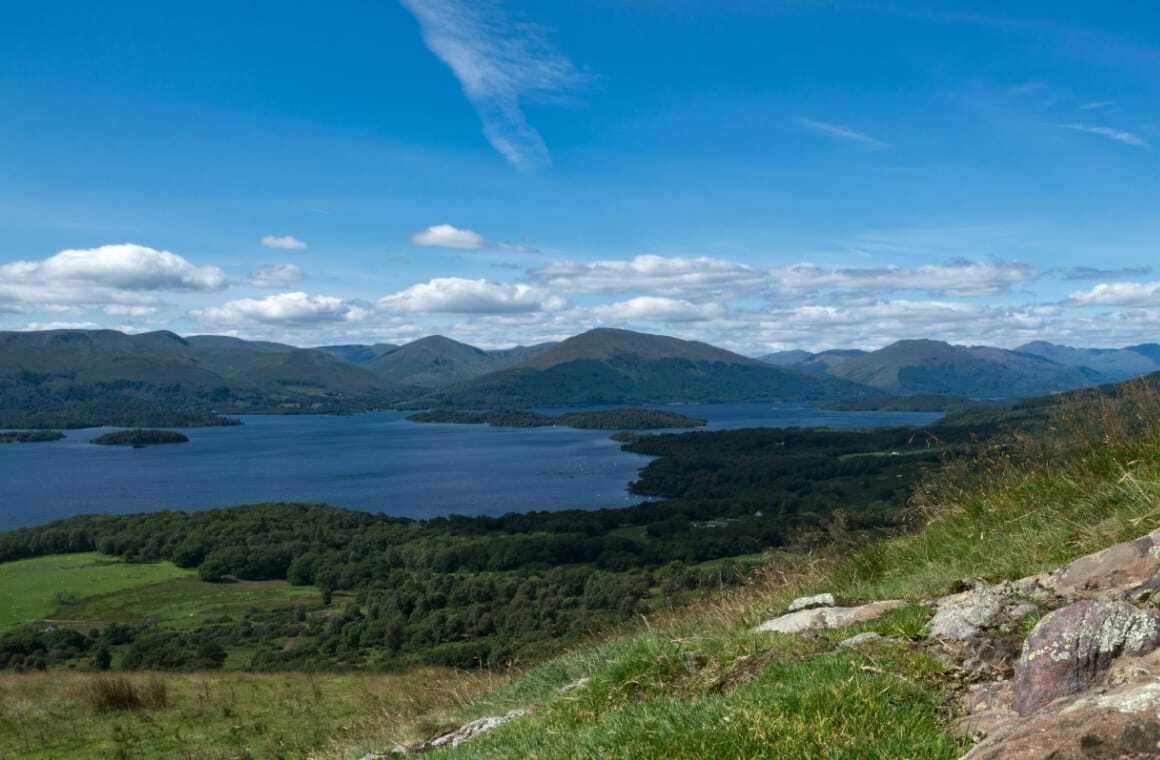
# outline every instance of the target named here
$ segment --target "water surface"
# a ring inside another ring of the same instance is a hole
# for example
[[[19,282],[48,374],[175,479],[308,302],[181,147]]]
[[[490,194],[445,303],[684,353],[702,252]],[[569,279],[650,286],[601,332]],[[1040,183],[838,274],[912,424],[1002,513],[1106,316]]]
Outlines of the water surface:
[[[238,427],[186,429],[190,443],[139,448],[95,446],[88,442],[110,428],[67,431],[65,440],[47,443],[0,445],[0,531],[84,513],[129,513],[173,509],[191,510],[265,501],[312,501],[421,519],[448,514],[495,515],[516,511],[627,506],[639,500],[625,490],[649,458],[624,452],[609,437],[609,432],[551,428],[514,429],[467,425],[409,423],[399,411],[349,416],[246,416]],[[939,415],[911,413],[833,412],[765,404],[726,404],[718,405],[668,405],[663,408],[710,419],[709,429],[798,426],[860,427],[927,423]]]

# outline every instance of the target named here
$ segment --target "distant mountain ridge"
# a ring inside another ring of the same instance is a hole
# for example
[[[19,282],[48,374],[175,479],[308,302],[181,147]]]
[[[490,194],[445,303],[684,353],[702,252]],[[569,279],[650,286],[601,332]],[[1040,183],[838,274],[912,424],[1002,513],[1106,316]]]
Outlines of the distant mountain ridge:
[[[832,369],[850,359],[866,355],[866,351],[854,349],[833,349],[816,353],[812,353],[800,350],[794,350],[774,353],[759,357],[762,361],[812,374],[826,374]]]
[[[762,357],[763,361],[813,374],[826,374],[858,382],[892,394],[945,394],[977,398],[1023,398],[1070,390],[1090,385],[1120,381],[1160,370],[1160,344],[1147,344],[1121,349],[1075,348],[1039,341],[1028,343],[1013,350],[984,346],[961,346],[933,340],[903,340],[875,351],[833,350],[820,352],[784,351]]]
[[[438,335],[433,335],[412,342],[376,357],[363,366],[388,383],[418,389],[434,389],[460,382],[508,367],[531,358],[554,345],[550,344],[528,347],[520,346],[507,350],[488,351]]]
[[[446,388],[420,401],[432,404],[465,407],[510,406],[582,406],[591,404],[750,401],[800,401],[862,397],[876,393],[868,388],[835,378],[810,376],[797,371],[784,369],[704,343],[610,328],[598,328],[563,341],[510,368],[490,373]]]
[[[351,412],[375,408],[441,406],[458,408],[568,406],[599,404],[750,401],[791,402],[859,401],[898,395],[944,394],[972,398],[1024,398],[1116,381],[1160,370],[1160,344],[1143,344],[1120,349],[1080,349],[1033,341],[1013,351],[983,346],[957,346],[935,340],[904,340],[878,350],[788,351],[753,359],[702,342],[601,327],[557,343],[488,351],[441,336],[429,336],[401,346],[383,343],[333,345],[316,349],[216,335],[181,336],[165,331],[129,335],[111,330],[60,330],[36,332],[0,332],[0,427],[43,426],[58,418],[61,424],[143,423],[159,412],[168,426],[211,413]]]
[[[1042,341],[1036,341],[1019,346],[1016,351],[1041,356],[1063,365],[1094,370],[1100,373],[1102,382],[1112,382],[1137,376],[1160,369],[1160,346],[1149,344],[1121,349],[1089,348],[1075,348]],[[1156,349],[1150,357],[1149,349]]]
[[[400,345],[382,343],[370,344],[372,345],[354,344],[319,346],[318,350],[331,354],[350,363],[364,365],[385,354],[399,349]]]
[[[166,331],[130,335],[110,330],[57,330],[40,332],[0,332],[0,426],[51,424],[55,419],[63,426],[136,422],[156,413],[168,421],[175,412],[205,414],[213,410],[239,412],[346,411],[378,407],[397,399],[392,388],[370,372],[324,352],[265,342],[251,342],[225,336],[197,336],[187,339]]]

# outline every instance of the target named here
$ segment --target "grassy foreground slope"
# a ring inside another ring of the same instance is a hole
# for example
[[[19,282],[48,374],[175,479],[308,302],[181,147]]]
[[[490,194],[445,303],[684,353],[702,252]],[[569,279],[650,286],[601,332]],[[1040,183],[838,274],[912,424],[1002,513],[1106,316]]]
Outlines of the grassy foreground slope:
[[[369,735],[381,735],[388,727],[407,724],[439,710],[455,709],[500,680],[487,674],[468,674],[422,668],[405,674],[168,674],[163,677],[144,674],[101,676],[66,673],[7,675],[0,678],[0,758],[27,760],[88,760],[176,758],[198,760],[308,758]],[[126,684],[151,698],[149,706],[138,710],[109,710],[101,685]]]
[[[465,758],[700,758],[704,757],[955,758],[968,746],[945,733],[953,714],[949,674],[917,645],[885,643],[850,651],[834,647],[837,641],[865,630],[916,642],[930,612],[915,603],[869,624],[803,638],[751,633],[752,625],[783,610],[792,596],[833,591],[842,603],[901,597],[912,601],[951,592],[962,577],[980,577],[993,581],[1032,574],[1155,528],[1160,520],[1160,400],[1148,391],[1113,409],[1106,404],[1088,406],[1078,424],[1057,420],[1041,438],[994,450],[989,458],[944,475],[916,497],[915,518],[923,526],[911,534],[865,545],[833,528],[837,544],[815,554],[783,554],[771,558],[768,579],[746,590],[731,592],[670,617],[646,622],[638,632],[581,649],[533,670],[475,704],[462,718],[499,714],[513,707],[532,706],[533,712],[447,754]],[[361,744],[333,757],[354,757]],[[582,678],[590,679],[576,689],[560,690]]]

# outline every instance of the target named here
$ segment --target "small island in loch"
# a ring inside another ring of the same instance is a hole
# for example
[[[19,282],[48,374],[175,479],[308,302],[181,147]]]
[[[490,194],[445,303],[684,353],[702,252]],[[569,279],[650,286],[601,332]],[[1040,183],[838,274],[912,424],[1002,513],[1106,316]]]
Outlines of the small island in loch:
[[[621,409],[574,412],[557,415],[548,415],[529,410],[509,409],[500,409],[485,411],[440,410],[436,409],[417,413],[408,417],[409,421],[424,423],[483,424],[500,427],[546,427],[557,426],[581,429],[610,430],[652,430],[701,427],[707,424],[707,420],[669,411],[646,409]]]
[[[0,444],[26,443],[47,442],[60,440],[65,437],[63,433],[59,431],[37,430],[33,431],[18,431],[0,432]]]
[[[116,446],[128,446],[139,448],[151,445],[164,444],[185,443],[189,441],[188,437],[180,432],[163,430],[141,429],[133,429],[108,433],[95,438],[90,442],[97,445]]]

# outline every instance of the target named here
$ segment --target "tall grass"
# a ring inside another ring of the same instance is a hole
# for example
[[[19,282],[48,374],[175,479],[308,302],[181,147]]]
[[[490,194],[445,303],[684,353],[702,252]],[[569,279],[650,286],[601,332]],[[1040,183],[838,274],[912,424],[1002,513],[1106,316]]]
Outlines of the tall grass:
[[[85,698],[95,713],[165,709],[169,706],[169,693],[167,684],[161,677],[154,675],[139,686],[124,676],[102,676],[91,679],[84,687]]]
[[[912,597],[944,592],[962,578],[977,577],[995,580],[1021,577],[1050,569],[1073,558],[1137,536],[1160,526],[1160,391],[1153,383],[1144,381],[1123,385],[1115,398],[1094,391],[1051,410],[1046,426],[1035,436],[1022,435],[994,443],[969,460],[957,462],[926,481],[916,492],[913,508],[920,528],[903,537],[863,546],[833,567],[827,579],[836,592],[859,598]]]
[[[66,671],[20,674],[0,673],[0,758],[27,760],[85,760],[175,758],[206,760],[233,760],[238,758],[329,759],[347,760],[417,735],[418,725],[459,725],[454,714],[502,683],[502,677],[481,673],[462,673],[438,668],[421,668],[408,673],[388,674],[186,673],[101,675]]]

